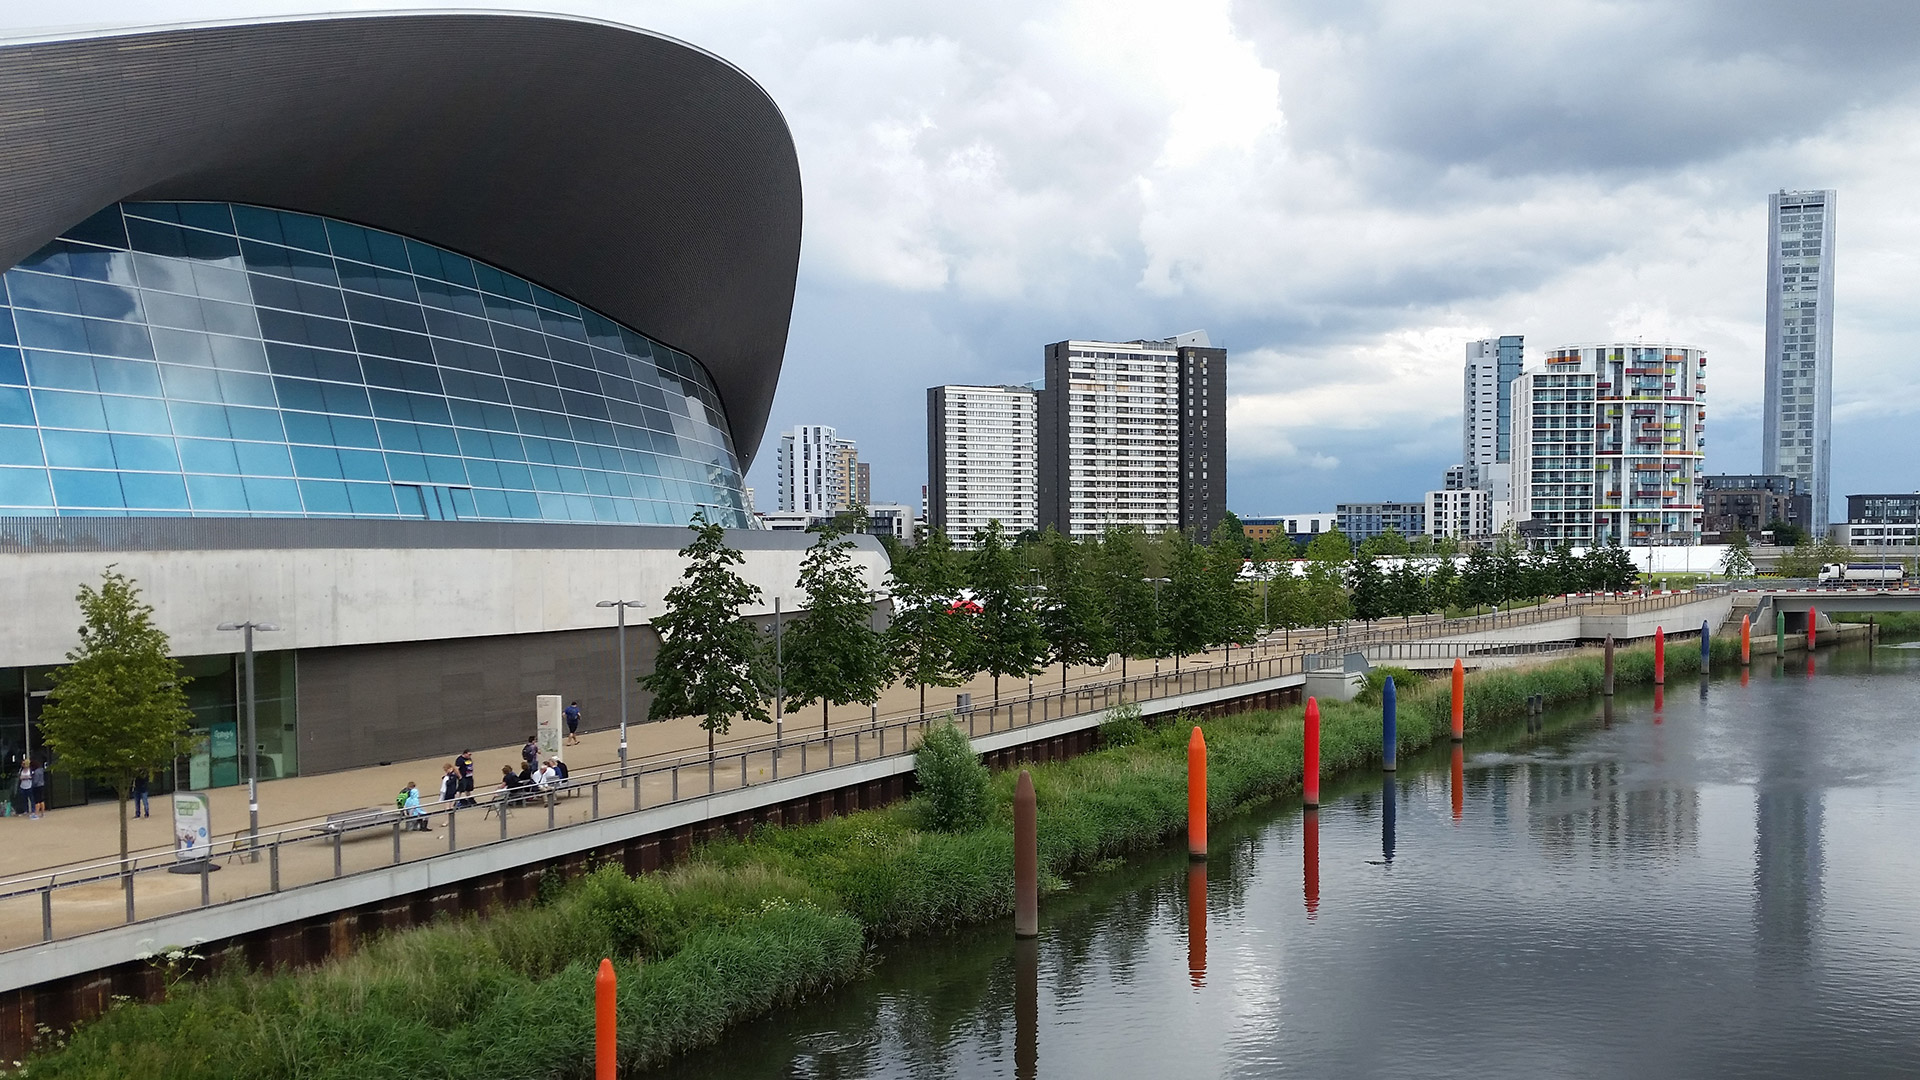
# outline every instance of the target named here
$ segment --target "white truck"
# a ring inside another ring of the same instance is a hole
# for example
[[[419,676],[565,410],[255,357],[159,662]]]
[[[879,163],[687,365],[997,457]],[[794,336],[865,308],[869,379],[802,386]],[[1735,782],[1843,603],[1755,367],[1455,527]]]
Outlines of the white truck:
[[[1905,576],[1905,568],[1899,563],[1849,563],[1845,564],[1826,564],[1821,569],[1819,581],[1823,583],[1885,583],[1902,581]]]

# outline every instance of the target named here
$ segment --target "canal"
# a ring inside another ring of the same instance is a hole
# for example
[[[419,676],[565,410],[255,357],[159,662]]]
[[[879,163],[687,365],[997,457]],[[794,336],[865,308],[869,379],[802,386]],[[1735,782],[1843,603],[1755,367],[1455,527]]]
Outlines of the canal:
[[[1522,724],[1469,742],[1458,768],[1447,747],[1405,762],[1397,778],[1360,777],[1329,785],[1317,820],[1286,804],[1216,828],[1210,862],[1191,869],[1180,850],[1093,875],[1043,902],[1041,939],[1017,946],[1004,923],[944,938],[885,944],[873,976],[826,999],[782,1011],[671,1067],[684,1078],[865,1077],[1420,1077],[1911,1076],[1920,1071],[1920,715],[1920,649],[1855,647],[1738,672],[1629,695],[1551,712],[1537,735]]]

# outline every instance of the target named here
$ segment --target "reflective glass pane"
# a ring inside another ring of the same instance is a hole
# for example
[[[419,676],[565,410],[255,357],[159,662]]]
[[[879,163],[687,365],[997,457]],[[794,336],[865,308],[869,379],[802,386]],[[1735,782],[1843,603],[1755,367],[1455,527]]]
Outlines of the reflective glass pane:
[[[289,447],[276,443],[242,442],[234,444],[234,451],[242,473],[252,476],[291,477],[293,472]]]
[[[60,507],[120,509],[125,507],[118,474],[110,471],[77,471],[54,469],[51,473],[54,495]]]
[[[189,497],[194,511],[220,511],[243,512],[249,509],[243,481],[236,477],[190,475],[185,478]]]
[[[294,480],[267,479],[248,476],[243,482],[249,508],[255,512],[284,513],[301,513],[303,506],[300,491]]]
[[[30,508],[44,508],[53,506],[47,471],[43,469],[9,468],[0,468],[0,506]]]
[[[59,467],[113,469],[115,465],[110,436],[104,433],[50,430],[42,434],[49,464]]]
[[[128,509],[188,509],[187,495],[183,477],[176,473],[129,473],[121,473],[121,484]]]
[[[166,402],[155,399],[107,396],[101,399],[107,428],[116,432],[156,434],[171,434]]]
[[[300,493],[307,512],[317,514],[345,515],[351,513],[351,505],[347,492],[347,486],[342,482],[334,482],[301,480]]]
[[[179,439],[178,452],[185,471],[192,473],[207,473],[231,475],[241,472],[235,453],[235,443],[219,440],[195,439]]]

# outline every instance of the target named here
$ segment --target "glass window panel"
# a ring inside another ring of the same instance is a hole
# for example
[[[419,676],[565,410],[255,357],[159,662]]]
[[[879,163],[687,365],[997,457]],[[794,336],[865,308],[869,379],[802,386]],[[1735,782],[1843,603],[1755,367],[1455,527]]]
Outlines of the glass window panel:
[[[234,475],[242,471],[239,467],[233,443],[219,440],[182,438],[178,442],[178,452],[185,471],[192,473],[206,473],[226,475]]]
[[[484,320],[433,307],[423,308],[429,331],[437,336],[484,346],[494,345],[494,338],[488,323]],[[502,327],[501,334],[512,333],[512,328]]]
[[[264,208],[239,204],[233,204],[232,212],[238,236],[279,244],[283,242],[280,216],[276,212]]]
[[[66,230],[64,236],[72,239],[110,247],[125,247],[127,243],[127,234],[120,205],[114,205],[101,210],[80,223]]]
[[[537,311],[532,304],[502,296],[487,295],[484,300],[488,317],[498,323],[503,323],[530,331],[539,331],[540,319]]]
[[[510,516],[516,519],[529,520],[538,520],[541,516],[541,504],[539,498],[531,492],[523,491],[506,492]]]
[[[543,358],[548,356],[547,338],[538,333],[499,323],[490,323],[494,342],[499,348]],[[503,364],[511,364],[510,360],[503,358]],[[514,374],[509,367],[506,373]]]
[[[323,224],[328,236],[329,248],[337,257],[351,259],[368,264],[373,261],[367,240],[367,230],[359,226],[327,218]]]
[[[556,493],[543,493],[537,496],[541,515],[545,520],[562,521],[573,520],[568,509],[565,495]]]
[[[161,364],[159,370],[166,395],[174,399],[193,401],[218,402],[222,400],[217,372],[209,368]]]
[[[617,518],[620,522],[631,524],[639,523],[638,510],[631,499],[615,499],[613,502]]]
[[[415,280],[410,274],[376,266],[368,266],[347,262],[338,263],[342,284],[346,288],[412,304],[418,302],[419,296]]]
[[[281,233],[288,245],[315,252],[328,253],[329,249],[327,233],[322,218],[280,210],[279,214]]]
[[[243,482],[238,477],[190,475],[185,480],[192,508],[197,511],[245,511],[249,509]]]
[[[303,509],[299,489],[293,480],[266,479],[248,476],[243,482],[249,508],[255,512],[299,513]]]
[[[153,436],[114,434],[112,438],[114,459],[117,466],[124,470],[167,471],[179,471],[180,463],[172,438]]]
[[[246,274],[241,270],[213,265],[209,263],[196,263],[191,266],[192,290],[203,298],[237,303],[250,304],[251,298]]]
[[[95,358],[92,364],[99,389],[104,393],[136,395],[159,398],[161,389],[158,367],[153,363],[100,356]]]
[[[333,383],[321,384],[327,411],[338,414],[365,416],[370,414],[370,409],[367,390],[362,386]]]
[[[110,471],[76,471],[55,469],[50,471],[55,499],[61,507],[119,509],[125,506],[118,475]]]
[[[506,493],[498,490],[486,489],[476,489],[471,494],[474,501],[477,517],[492,519],[506,518],[510,516]]]
[[[566,466],[577,466],[581,464],[580,456],[577,445],[571,442],[550,440],[548,444],[554,464]]]
[[[197,298],[167,293],[148,291],[144,298],[144,306],[149,322],[157,326],[199,331],[205,329],[205,321],[201,303]],[[158,348],[158,334],[156,330],[156,348]]]
[[[39,432],[32,428],[18,427],[0,427],[0,464],[11,465],[45,465]]]
[[[275,405],[272,381],[269,376],[222,370],[218,374],[224,400],[230,404],[270,407]]]
[[[592,507],[596,520],[603,522],[617,522],[619,518],[614,506],[614,500],[606,498],[592,498]]]
[[[210,338],[214,365],[225,370],[264,373],[269,370],[263,343],[255,339],[212,334]]]
[[[343,449],[338,452],[341,469],[341,475],[348,479],[386,482],[390,479],[386,462],[380,453],[373,451]]]
[[[401,392],[377,388],[369,391],[372,414],[376,417],[389,420],[411,420],[413,415],[412,400],[414,396]]]
[[[242,442],[233,444],[241,473],[254,476],[272,476],[291,477],[293,472],[289,448],[282,444],[269,442]]]
[[[537,463],[554,464],[554,453],[552,445],[545,439],[537,437],[528,437],[521,440],[527,460]]]
[[[424,459],[418,454],[392,453],[387,455],[387,467],[392,480],[396,482],[417,483],[424,483],[428,481],[428,472]]]
[[[230,234],[234,232],[234,222],[232,209],[229,204],[216,202],[183,202],[173,204],[180,223],[194,228]]]
[[[249,284],[255,305],[297,313],[300,309],[298,283],[289,278],[258,273],[249,275]]]
[[[98,395],[45,390],[34,390],[33,400],[41,424],[50,427],[75,428],[101,430],[106,428],[106,418]]]
[[[429,517],[422,491],[417,485],[396,485],[394,491],[398,512],[401,516],[421,518]]]
[[[486,432],[469,429],[459,429],[458,434],[458,441],[461,453],[472,458],[488,458],[493,456],[490,437]]]
[[[434,483],[462,485],[469,483],[468,475],[460,458],[434,455],[430,455],[425,458],[429,477]]]
[[[430,364],[436,360],[433,346],[429,338],[424,335],[355,323],[352,327],[360,352]]]
[[[180,234],[187,258],[195,260],[217,261],[234,258],[239,255],[239,245],[234,237],[191,229],[183,229]]]
[[[12,305],[18,308],[60,313],[77,314],[82,313],[78,290],[83,285],[94,284],[68,277],[27,272],[16,269],[7,272],[6,277]],[[113,287],[102,284],[103,289]]]
[[[472,484],[489,487],[500,487],[501,483],[499,466],[494,462],[482,459],[470,459],[467,463],[467,468]]]
[[[342,476],[338,451],[330,447],[316,446],[293,446],[291,452],[295,473],[302,478],[338,478]]]
[[[344,293],[347,312],[353,321],[379,326],[412,331],[423,334],[427,332],[427,324],[421,309],[413,304],[394,301],[378,296],[364,295],[358,292]]]
[[[537,285],[532,286],[534,301],[542,307],[571,316],[577,317],[581,310],[577,304]]]
[[[107,428],[119,433],[171,434],[171,428],[165,402],[156,397],[150,399],[108,396],[101,399]]]
[[[598,470],[586,470],[583,474],[589,493],[595,495],[609,495],[613,493],[606,473]]]
[[[91,359],[83,355],[52,353],[29,349],[24,352],[25,366],[33,386],[57,389],[92,390],[97,388]]]
[[[589,342],[598,348],[608,350],[614,353],[622,353],[623,347],[618,326],[608,319],[591,311],[582,311],[583,319]],[[607,369],[624,375],[626,370],[623,356],[620,367]]]
[[[59,467],[113,469],[115,465],[110,436],[102,433],[50,430],[43,433],[48,464]]]
[[[212,366],[213,362],[211,339],[204,333],[158,328],[151,331],[155,352],[158,359],[166,363]]]
[[[561,392],[564,411],[576,418],[582,417],[605,421],[611,418],[607,400],[596,393],[585,394],[569,390]]]
[[[388,484],[348,484],[349,501],[354,513],[366,515],[393,515],[397,513],[393,488]]]
[[[233,437],[237,439],[267,441],[281,441],[285,436],[282,428],[280,414],[276,411],[268,409],[230,407],[226,410]]]
[[[129,245],[132,250],[172,258],[185,258],[187,254],[187,244],[182,230],[176,226],[139,218],[128,217],[126,221],[129,237]]]
[[[563,491],[570,494],[585,494],[587,490],[584,471],[577,468],[563,467],[556,470]]]
[[[591,349],[582,344],[563,338],[550,336],[546,338],[548,345],[548,351],[553,358],[580,368],[595,370]],[[597,390],[597,378],[591,386]]]
[[[537,465],[530,466],[534,487],[541,491],[557,492],[561,490],[561,483],[558,470],[551,466]]]
[[[89,351],[85,321],[73,316],[15,309],[14,318],[21,344],[29,347],[83,353]]]
[[[43,508],[53,505],[46,469],[0,468],[0,506]]]
[[[33,404],[28,390],[22,387],[0,386],[0,424],[31,425],[35,423]]]
[[[444,398],[436,395],[409,394],[414,419],[422,423],[448,425],[453,423],[448,404]]]
[[[378,421],[377,425],[382,446],[390,450],[418,453],[421,449],[417,432],[412,424],[388,421]]]
[[[345,515],[352,511],[345,483],[336,481],[312,481],[304,480],[299,482],[301,495],[307,512],[311,514],[334,514]]]
[[[174,429],[179,435],[224,438],[230,434],[226,410],[217,405],[205,405],[174,402],[169,407]]]
[[[594,501],[589,496],[569,494],[564,497],[568,516],[572,521],[589,522],[597,520],[594,508]]]
[[[265,346],[270,371],[275,374],[357,383],[363,381],[359,359],[352,354],[283,343],[269,343]]]
[[[416,430],[420,440],[420,447],[424,452],[451,455],[457,455],[461,452],[459,443],[453,428],[429,425],[419,425]]]
[[[469,519],[477,517],[478,513],[472,490],[457,487],[450,489],[447,493],[450,497],[454,506],[454,516],[458,518]]]
[[[187,495],[183,477],[176,473],[123,473],[120,479],[127,507],[133,509],[188,509]]]
[[[379,444],[376,428],[371,420],[346,417],[333,417],[332,422],[335,443],[340,446],[373,449],[379,449]]]
[[[500,462],[499,467],[502,488],[529,490],[534,486],[530,466],[516,462]]]
[[[333,445],[333,435],[330,420],[322,414],[305,412],[288,412],[283,415],[287,438],[290,442],[323,445]]]

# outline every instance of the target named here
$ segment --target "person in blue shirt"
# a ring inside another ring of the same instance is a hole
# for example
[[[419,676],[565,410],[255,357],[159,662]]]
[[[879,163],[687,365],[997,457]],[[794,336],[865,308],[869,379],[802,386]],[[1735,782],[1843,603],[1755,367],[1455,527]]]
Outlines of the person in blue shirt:
[[[579,744],[578,731],[582,717],[580,705],[577,700],[568,705],[563,711],[568,733],[567,740],[568,744]]]

